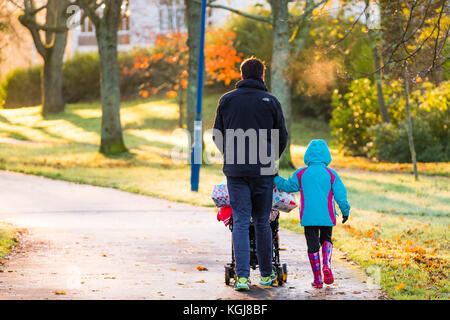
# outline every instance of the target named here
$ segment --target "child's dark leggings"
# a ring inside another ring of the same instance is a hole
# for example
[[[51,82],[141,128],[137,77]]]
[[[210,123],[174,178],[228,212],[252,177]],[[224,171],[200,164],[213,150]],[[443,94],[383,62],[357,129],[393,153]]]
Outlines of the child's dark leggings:
[[[308,249],[308,253],[314,253],[319,251],[322,244],[326,241],[332,243],[331,239],[332,237],[332,227],[322,226],[304,226],[304,232],[306,239]]]

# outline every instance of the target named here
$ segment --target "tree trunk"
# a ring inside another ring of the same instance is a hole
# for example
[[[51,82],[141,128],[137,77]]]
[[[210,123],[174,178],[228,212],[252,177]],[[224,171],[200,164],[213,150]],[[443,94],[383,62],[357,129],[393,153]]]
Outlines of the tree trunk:
[[[56,33],[53,46],[46,50],[46,55],[44,58],[44,65],[42,79],[42,113],[44,116],[57,113],[64,111],[65,105],[62,88],[63,84],[63,61],[67,38],[67,33]]]
[[[100,152],[104,154],[118,154],[128,151],[124,143],[120,118],[120,94],[119,71],[117,44],[117,28],[106,19],[96,26],[96,36],[98,44],[100,59],[101,85],[102,118],[101,127],[101,141]]]
[[[24,14],[19,17],[19,21],[31,32],[35,47],[44,60],[44,65],[41,84],[41,91],[42,113],[44,116],[57,113],[64,111],[65,103],[62,90],[64,53],[67,42],[67,31],[66,27],[67,17],[66,11],[67,7],[70,3],[66,0],[48,0],[46,6],[45,27],[53,27],[53,30],[47,30],[45,33],[45,43],[42,41],[36,21],[36,13],[33,13],[34,7],[26,6],[24,10]]]
[[[290,84],[287,78],[287,71],[290,52],[290,42],[289,44],[290,33],[288,20],[289,16],[288,7],[289,0],[270,0],[273,20],[273,49],[271,71],[271,91],[278,99],[282,107],[286,122],[286,126],[289,133],[291,132],[292,117]],[[280,168],[294,168],[291,157],[290,146],[291,140],[289,135],[287,146],[283,154],[281,155],[279,164]]]
[[[184,92],[185,91],[181,90],[180,91],[178,94],[178,98],[179,116],[179,128],[184,128]]]
[[[405,90],[405,101],[406,117],[407,125],[406,123],[407,130],[408,140],[413,168],[415,180],[419,181],[415,147],[413,136],[413,130],[411,112],[409,97],[410,92],[409,85],[409,80],[408,73],[406,65],[403,68],[403,74]]]
[[[379,38],[373,29],[370,27],[368,22],[370,17],[369,12],[368,14],[366,10],[366,22],[368,30],[368,34],[372,53],[372,57],[375,71],[374,76],[375,83],[377,92],[377,102],[380,113],[381,114],[382,122],[386,123],[390,122],[388,111],[385,102],[383,93],[382,82],[381,70],[379,70],[381,65],[381,58],[378,49],[378,44],[377,42]],[[369,2],[370,1],[366,0],[366,6],[369,6]]]
[[[186,115],[187,129],[191,136],[191,141],[193,141],[194,133],[194,122],[196,114],[197,88],[198,66],[198,59],[201,25],[200,27],[201,15],[201,4],[193,0],[185,0],[186,12],[186,20],[188,32],[188,36],[187,43],[189,50],[188,73],[188,82],[186,104]]]
[[[380,113],[381,114],[382,122],[387,123],[391,122],[390,121],[388,111],[385,102],[383,92],[381,76],[381,71],[377,69],[381,68],[380,67],[380,58],[379,54],[378,49],[375,43],[371,40],[372,46],[372,53],[374,65],[375,70],[377,70],[374,75],[375,82],[377,93],[377,102]]]

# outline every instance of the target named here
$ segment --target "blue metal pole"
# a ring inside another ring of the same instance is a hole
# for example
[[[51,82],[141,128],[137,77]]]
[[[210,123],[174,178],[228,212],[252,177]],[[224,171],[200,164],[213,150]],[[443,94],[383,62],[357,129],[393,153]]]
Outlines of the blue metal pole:
[[[199,50],[198,68],[197,89],[197,95],[196,116],[194,124],[194,139],[191,157],[191,191],[198,192],[200,168],[202,160],[202,96],[203,88],[204,66],[204,53],[205,31],[206,9],[206,0],[202,0],[201,19],[200,41]]]

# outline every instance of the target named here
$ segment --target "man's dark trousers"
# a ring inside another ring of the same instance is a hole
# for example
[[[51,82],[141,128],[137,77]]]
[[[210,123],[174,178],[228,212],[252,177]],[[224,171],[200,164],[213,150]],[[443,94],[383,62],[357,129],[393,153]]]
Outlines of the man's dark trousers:
[[[270,275],[272,271],[272,231],[268,222],[272,206],[273,184],[273,176],[257,176],[255,177],[227,177],[227,184],[231,205],[233,212],[233,241],[236,263],[236,272],[238,277],[249,277],[250,273],[250,251],[249,234],[250,218],[253,217],[255,231],[257,255],[260,272],[262,277],[266,277]]]

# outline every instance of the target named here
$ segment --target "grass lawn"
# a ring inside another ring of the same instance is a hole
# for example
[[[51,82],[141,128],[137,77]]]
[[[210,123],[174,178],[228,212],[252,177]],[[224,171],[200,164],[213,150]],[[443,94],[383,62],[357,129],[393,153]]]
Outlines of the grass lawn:
[[[173,149],[182,150],[187,145],[185,137],[177,129],[178,109],[174,100],[163,98],[123,102],[121,114],[125,141],[131,153],[118,157],[106,157],[98,153],[101,109],[98,103],[69,105],[63,114],[42,119],[39,107],[24,108],[12,110],[0,110],[0,168],[89,184],[118,188],[122,190],[205,206],[213,206],[210,196],[213,185],[221,181],[223,176],[219,165],[206,165],[202,167],[199,193],[189,192],[190,170],[187,165],[172,159]],[[352,206],[351,219],[344,225],[339,223],[334,232],[335,244],[370,273],[377,270],[381,284],[390,297],[401,299],[449,299],[448,262],[449,242],[447,235],[450,225],[450,198],[449,189],[450,163],[430,164],[419,164],[419,170],[423,173],[419,182],[414,182],[409,164],[374,163],[366,159],[341,156],[332,148],[333,161],[331,166],[337,169],[349,193],[349,201]],[[329,127],[323,122],[312,119],[303,118],[295,121],[291,133],[293,144],[292,149],[295,165],[303,165],[302,155],[311,138],[322,138],[331,143]],[[204,101],[204,129],[211,127],[219,94],[208,94]],[[281,223],[283,227],[301,232],[298,223],[298,210],[289,214],[283,214]],[[206,149],[213,150],[213,145],[206,133]],[[282,171],[281,175],[288,176],[290,172]]]

